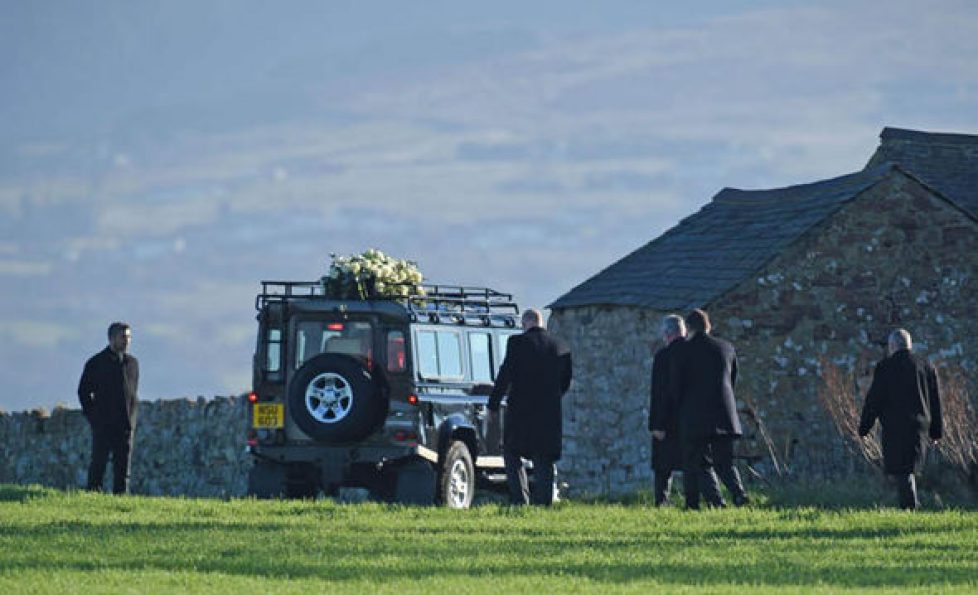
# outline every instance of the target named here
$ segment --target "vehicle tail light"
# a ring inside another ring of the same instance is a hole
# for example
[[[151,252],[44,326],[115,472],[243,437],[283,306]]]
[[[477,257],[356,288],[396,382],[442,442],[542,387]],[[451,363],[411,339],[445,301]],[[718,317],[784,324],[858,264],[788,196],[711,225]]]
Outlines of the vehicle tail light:
[[[249,403],[257,403],[259,399],[258,400],[258,396],[256,392],[250,392],[247,397]]]
[[[327,326],[327,330],[332,331],[343,331],[344,327],[343,323],[328,323]]]
[[[407,400],[408,404],[413,405],[418,405],[420,399],[416,396],[418,395],[416,395],[412,394],[408,395]]]
[[[257,433],[255,429],[249,429],[247,433],[247,444],[250,446],[256,446],[258,443],[257,437]]]
[[[401,442],[409,440],[417,440],[417,433],[413,431],[398,431],[392,436],[395,441]]]

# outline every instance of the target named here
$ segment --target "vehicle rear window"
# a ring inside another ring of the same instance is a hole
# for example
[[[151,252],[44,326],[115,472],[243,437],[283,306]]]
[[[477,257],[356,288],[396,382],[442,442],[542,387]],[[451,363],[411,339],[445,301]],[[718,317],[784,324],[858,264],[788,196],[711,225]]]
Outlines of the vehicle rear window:
[[[297,324],[295,345],[296,349],[295,364],[297,368],[313,357],[322,353],[337,353],[350,355],[362,358],[369,361],[372,357],[372,325],[367,321],[355,321],[347,320],[342,322],[334,321],[302,321]]]

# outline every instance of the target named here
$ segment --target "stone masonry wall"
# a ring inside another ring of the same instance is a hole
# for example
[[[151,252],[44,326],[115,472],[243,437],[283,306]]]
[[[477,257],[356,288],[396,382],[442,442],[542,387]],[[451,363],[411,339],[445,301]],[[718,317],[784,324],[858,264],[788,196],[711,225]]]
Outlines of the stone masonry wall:
[[[711,307],[710,312],[719,332],[736,343],[741,365],[740,395],[752,397],[774,440],[777,450],[792,472],[817,479],[836,476],[850,469],[852,462],[818,402],[818,392],[825,389],[821,375],[826,364],[857,375],[860,401],[868,389],[874,364],[885,355],[886,338],[895,327],[906,327],[914,338],[914,350],[940,364],[964,370],[972,379],[978,368],[978,349],[973,340],[978,330],[978,224],[904,174],[895,174],[851,203]]]
[[[646,309],[602,306],[562,310],[551,316],[548,326],[553,333],[567,342],[572,352],[574,381],[563,401],[563,459],[557,464],[562,481],[567,481],[569,496],[602,494],[619,495],[650,487],[651,437],[647,429],[652,356],[656,348],[661,346],[658,341],[660,320],[664,313]]]
[[[245,451],[246,416],[242,400],[236,397],[219,397],[208,400],[204,398],[141,402],[131,462],[131,491],[135,494],[197,496],[240,496],[245,494],[250,458]],[[91,449],[91,432],[80,410],[58,408],[48,416],[35,413],[0,413],[0,483],[32,483],[61,488],[76,488],[85,486]],[[111,489],[111,461],[106,472],[106,488]]]
[[[793,475],[814,479],[836,477],[850,472],[860,463],[850,454],[817,403],[825,362],[860,376],[859,393],[864,396],[874,365],[884,354],[883,344],[892,328],[903,325],[914,335],[915,351],[966,371],[973,379],[978,368],[978,348],[972,338],[978,335],[978,224],[903,174],[896,174],[852,202],[731,291],[707,306],[717,335],[735,342],[739,359],[738,399],[751,399],[772,437],[777,455]],[[569,342],[574,354],[575,382],[564,403],[565,455],[559,469],[574,493],[616,494],[649,487],[650,437],[646,426],[652,346],[663,311],[629,307],[587,307],[556,311],[550,320],[551,330]],[[760,469],[771,472],[770,460]]]

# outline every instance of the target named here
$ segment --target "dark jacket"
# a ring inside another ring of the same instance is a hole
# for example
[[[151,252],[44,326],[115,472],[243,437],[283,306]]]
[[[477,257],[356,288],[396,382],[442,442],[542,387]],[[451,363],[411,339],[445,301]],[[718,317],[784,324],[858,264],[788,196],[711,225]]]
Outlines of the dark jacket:
[[[682,344],[675,358],[670,380],[673,396],[679,407],[680,432],[684,440],[713,437],[722,435],[741,436],[742,430],[736,407],[734,391],[737,378],[737,361],[734,347],[728,342],[703,333],[698,333]]]
[[[922,461],[925,451],[927,435],[936,440],[942,437],[943,431],[939,385],[936,372],[928,362],[906,350],[900,350],[879,362],[874,371],[873,380],[865,401],[859,427],[859,435],[866,436],[878,418],[882,427],[882,439],[884,470],[888,473],[912,473]]]
[[[568,389],[571,381],[571,357],[568,349],[545,330],[537,327],[509,339],[505,357],[492,391],[488,405],[489,410],[498,410],[503,395],[508,395],[504,426],[504,446],[522,456],[544,455],[559,459],[561,454],[562,434],[562,422],[561,399]]]
[[[670,389],[669,376],[674,358],[682,347],[684,340],[680,338],[675,340],[655,353],[652,368],[648,427],[650,431],[665,431],[666,437],[662,440],[652,439],[652,468],[662,472],[681,469],[681,445],[679,439],[679,411]]]
[[[122,361],[107,347],[86,362],[79,384],[78,391],[79,400],[84,414],[96,430],[133,429],[137,418],[139,366],[136,358],[128,354],[124,355]]]

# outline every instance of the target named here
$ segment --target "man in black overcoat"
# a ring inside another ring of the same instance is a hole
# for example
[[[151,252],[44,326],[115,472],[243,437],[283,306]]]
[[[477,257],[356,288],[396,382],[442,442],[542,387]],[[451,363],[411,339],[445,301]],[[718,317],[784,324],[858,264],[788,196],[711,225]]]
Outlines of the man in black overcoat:
[[[673,472],[682,470],[681,442],[679,436],[679,414],[677,404],[673,401],[670,389],[669,375],[673,358],[681,348],[686,335],[686,326],[681,316],[669,315],[662,320],[661,329],[664,346],[655,353],[652,366],[649,415],[649,429],[652,435],[652,456],[651,461],[654,474],[654,500],[656,507],[667,503]]]
[[[113,461],[113,493],[123,494],[128,492],[132,441],[137,416],[139,368],[137,359],[128,353],[132,330],[127,323],[115,322],[110,325],[108,332],[109,345],[86,362],[78,387],[78,395],[82,410],[91,427],[93,440],[91,460],[88,475],[87,488],[94,491],[102,491],[105,470],[110,453]]]
[[[671,377],[673,396],[679,405],[680,433],[683,445],[684,490],[688,509],[698,509],[702,489],[704,497],[714,506],[724,506],[715,478],[714,469],[733,496],[734,503],[739,506],[747,503],[747,495],[738,472],[733,465],[733,441],[743,435],[737,411],[734,392],[737,378],[737,361],[734,347],[728,342],[710,335],[711,326],[707,313],[697,308],[686,317],[686,325],[690,336],[678,352]]]
[[[912,353],[912,338],[905,329],[897,329],[890,334],[888,342],[888,356],[878,363],[865,402],[858,431],[861,436],[867,436],[878,418],[882,428],[882,447],[885,473],[893,476],[897,487],[900,507],[913,510],[919,507],[914,473],[923,461],[926,451],[927,436],[936,443],[942,436],[943,427],[939,386],[936,371],[926,360]]]
[[[508,394],[503,431],[503,452],[511,503],[519,505],[528,503],[550,505],[553,499],[554,463],[561,457],[562,435],[562,421],[561,400],[571,383],[571,357],[568,348],[543,329],[543,319],[540,310],[531,309],[524,312],[521,319],[524,332],[508,339],[506,354],[493,388],[487,408],[493,412],[498,412],[503,396]],[[531,495],[529,491],[522,458],[531,459],[535,475]]]

